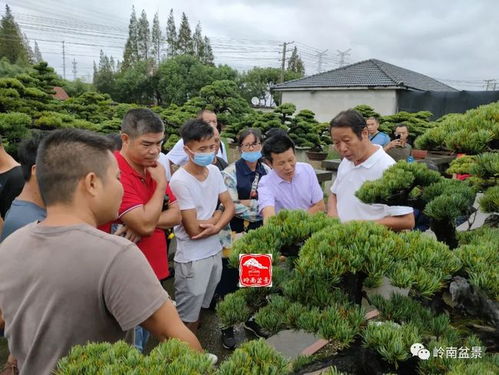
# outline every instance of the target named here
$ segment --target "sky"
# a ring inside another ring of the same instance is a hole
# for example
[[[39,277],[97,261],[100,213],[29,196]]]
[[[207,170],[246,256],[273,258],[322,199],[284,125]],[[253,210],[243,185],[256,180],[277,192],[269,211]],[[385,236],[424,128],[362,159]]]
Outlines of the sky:
[[[349,1],[329,0],[205,0],[201,1],[187,0],[43,0],[0,0],[0,14],[4,14],[5,4],[10,6],[16,20],[31,42],[37,40],[43,57],[63,76],[62,40],[64,40],[66,76],[70,80],[76,76],[91,81],[93,61],[98,61],[100,48],[108,55],[121,60],[126,39],[131,10],[134,5],[138,15],[145,9],[151,24],[155,13],[158,12],[161,26],[164,32],[169,12],[173,10],[178,28],[183,11],[187,16],[193,30],[200,21],[203,33],[210,38],[217,64],[227,64],[241,71],[249,70],[254,66],[267,66],[280,67],[283,42],[293,42],[288,48],[296,47],[305,63],[306,75],[334,69],[342,62],[346,64],[374,58],[430,76],[461,90],[486,90],[485,80],[494,80],[499,91],[499,24],[497,17],[499,2],[492,0],[422,0],[418,1],[398,0],[353,0]],[[493,81],[489,81],[488,89],[492,89]]]

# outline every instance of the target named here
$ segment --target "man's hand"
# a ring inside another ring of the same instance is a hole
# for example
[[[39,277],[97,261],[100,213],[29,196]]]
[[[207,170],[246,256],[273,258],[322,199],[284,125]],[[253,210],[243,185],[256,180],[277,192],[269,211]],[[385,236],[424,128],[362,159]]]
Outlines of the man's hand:
[[[212,224],[199,224],[199,228],[203,228],[202,232],[197,235],[192,237],[193,240],[205,238],[216,234],[219,233],[220,230],[216,225]]]
[[[128,227],[124,225],[118,229],[114,234],[120,236],[122,236],[132,242],[136,243],[141,240],[141,236],[136,233]]]
[[[401,147],[402,145],[401,141],[400,139],[396,139],[390,142],[385,146],[384,145],[384,150],[386,151],[396,147]]]
[[[155,180],[158,185],[161,185],[166,186],[167,181],[166,178],[166,173],[165,169],[162,164],[158,163],[157,162],[155,167],[148,167],[147,169],[151,176],[153,180]]]

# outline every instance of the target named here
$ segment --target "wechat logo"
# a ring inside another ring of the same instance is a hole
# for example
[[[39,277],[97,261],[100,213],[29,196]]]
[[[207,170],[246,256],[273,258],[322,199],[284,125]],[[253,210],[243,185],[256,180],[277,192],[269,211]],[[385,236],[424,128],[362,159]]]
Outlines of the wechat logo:
[[[430,351],[425,348],[423,344],[419,343],[415,343],[411,346],[410,350],[413,356],[416,356],[423,360],[428,360],[430,357]]]

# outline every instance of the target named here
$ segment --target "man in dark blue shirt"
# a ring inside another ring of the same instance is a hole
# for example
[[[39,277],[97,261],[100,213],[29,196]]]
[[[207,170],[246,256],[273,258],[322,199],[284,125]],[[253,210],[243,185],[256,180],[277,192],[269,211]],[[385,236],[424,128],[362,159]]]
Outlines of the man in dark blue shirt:
[[[6,213],[4,227],[0,239],[0,243],[13,232],[22,227],[32,222],[39,220],[43,220],[46,216],[45,206],[41,197],[36,177],[36,168],[35,164],[38,146],[43,136],[40,134],[36,134],[31,138],[25,141],[18,147],[18,156],[21,163],[22,173],[25,183],[20,195],[13,201],[10,208]]]

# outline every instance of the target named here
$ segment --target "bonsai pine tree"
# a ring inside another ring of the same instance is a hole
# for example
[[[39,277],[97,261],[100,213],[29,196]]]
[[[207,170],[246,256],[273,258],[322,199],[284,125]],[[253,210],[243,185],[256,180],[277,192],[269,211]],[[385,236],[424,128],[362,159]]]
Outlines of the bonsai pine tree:
[[[401,205],[412,206],[422,210],[431,220],[431,228],[439,240],[445,242],[451,249],[458,246],[455,230],[457,217],[468,216],[471,212],[471,208],[475,198],[476,192],[464,182],[456,180],[451,180],[440,176],[437,172],[429,170],[424,163],[408,163],[404,161],[400,161],[386,170],[381,179],[365,182],[361,188],[356,192],[356,196],[362,201],[369,204],[380,203],[391,205]]]
[[[498,130],[499,118],[499,102],[495,102],[487,105],[483,105],[467,111],[463,114],[448,114],[437,120],[433,127],[428,130],[422,135],[416,139],[415,144],[417,148],[432,150],[446,150],[474,155],[499,149],[499,134]]]

